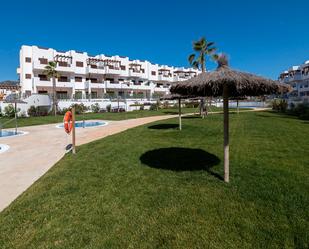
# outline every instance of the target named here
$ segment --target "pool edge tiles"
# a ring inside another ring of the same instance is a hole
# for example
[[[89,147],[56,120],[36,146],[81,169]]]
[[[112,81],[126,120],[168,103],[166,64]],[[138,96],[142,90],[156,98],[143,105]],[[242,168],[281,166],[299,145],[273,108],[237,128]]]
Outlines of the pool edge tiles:
[[[6,152],[8,149],[9,151],[10,146],[9,146],[5,144],[0,144],[0,154]]]
[[[106,121],[90,120],[86,120],[85,123],[101,123],[97,125],[86,126],[84,127],[78,126],[75,128],[91,128],[102,127],[108,125],[108,122]],[[56,125],[56,128],[64,128],[64,127],[63,123],[60,123]],[[84,121],[78,121],[75,123],[81,123]]]

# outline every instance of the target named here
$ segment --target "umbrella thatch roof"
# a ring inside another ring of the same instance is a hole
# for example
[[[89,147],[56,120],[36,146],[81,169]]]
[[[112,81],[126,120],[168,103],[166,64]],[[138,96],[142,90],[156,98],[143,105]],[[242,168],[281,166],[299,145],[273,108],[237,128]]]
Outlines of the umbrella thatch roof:
[[[215,71],[202,73],[195,77],[185,81],[178,82],[171,87],[171,93],[176,94],[184,95],[207,96],[222,96],[223,90],[223,86],[227,84],[230,97],[249,96],[256,96],[286,92],[290,90],[289,86],[278,82],[248,73],[237,71],[232,69],[228,67],[227,59],[224,57],[220,57],[218,62],[219,66]]]

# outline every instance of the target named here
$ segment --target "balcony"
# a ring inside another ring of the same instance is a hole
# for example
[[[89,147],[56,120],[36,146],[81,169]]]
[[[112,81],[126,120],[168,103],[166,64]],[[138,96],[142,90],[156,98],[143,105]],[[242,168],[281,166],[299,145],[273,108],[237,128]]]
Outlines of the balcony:
[[[129,69],[129,75],[130,77],[143,78],[147,78],[145,74],[145,71],[143,70],[137,70]]]
[[[154,92],[160,92],[167,93],[169,90],[169,88],[166,88],[162,86],[158,87],[156,87],[154,88]]]
[[[105,74],[115,75],[119,75],[123,72],[126,72],[124,71],[119,68],[109,68],[107,65],[105,68]]]
[[[103,89],[105,88],[105,84],[103,83],[90,83],[90,88]]]
[[[73,73],[75,69],[70,66],[57,66],[56,69],[58,72],[66,72]],[[41,64],[40,61],[34,61],[33,64],[33,69],[36,70],[40,70],[38,71],[45,70],[45,67],[49,64]]]
[[[74,68],[70,66],[59,66],[59,64],[56,68],[57,71],[60,72],[66,72],[73,73],[74,72]]]
[[[35,78],[34,80],[34,84],[39,87],[52,87],[53,85],[53,84],[51,80],[50,81],[40,80],[39,78]],[[57,82],[56,80],[56,87],[71,88],[73,87],[73,83],[71,82]]]
[[[119,83],[119,82],[112,83],[108,81],[106,81],[105,84],[106,88],[109,89],[124,89],[122,90],[128,89],[132,89],[132,84],[128,82]]]
[[[89,66],[88,65],[86,72],[87,74],[91,73],[92,74],[105,74],[105,70],[104,67],[101,67],[93,68]]]
[[[158,80],[161,81],[172,81],[173,79],[174,78],[170,75],[166,75],[162,74],[163,75],[158,75]]]

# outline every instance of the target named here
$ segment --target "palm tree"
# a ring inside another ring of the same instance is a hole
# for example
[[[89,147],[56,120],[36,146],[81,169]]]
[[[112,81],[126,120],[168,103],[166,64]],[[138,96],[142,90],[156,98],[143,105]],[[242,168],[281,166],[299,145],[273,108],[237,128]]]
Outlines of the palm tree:
[[[201,68],[202,72],[206,72],[206,63],[207,57],[209,57],[215,60],[219,57],[215,54],[216,48],[215,46],[214,48],[214,42],[208,42],[203,36],[200,40],[193,42],[193,50],[196,51],[187,58],[189,62],[194,68],[199,69]]]
[[[214,48],[214,42],[208,42],[205,37],[203,37],[199,40],[193,42],[193,50],[196,52],[190,55],[189,54],[188,60],[189,62],[194,68],[199,69],[201,68],[202,72],[206,72],[206,61],[208,57],[216,61],[218,59],[218,55],[215,54],[216,48],[215,46]],[[201,99],[200,111],[200,115],[202,115],[202,110],[204,106],[204,99]],[[207,112],[207,107],[206,109],[206,114]]]
[[[57,111],[57,106],[56,89],[56,78],[59,78],[60,76],[58,72],[56,71],[57,63],[53,61],[49,61],[47,66],[45,66],[44,75],[45,73],[49,80],[50,79],[52,78],[53,87],[53,91],[52,95],[53,99],[53,108],[54,114],[56,117]]]

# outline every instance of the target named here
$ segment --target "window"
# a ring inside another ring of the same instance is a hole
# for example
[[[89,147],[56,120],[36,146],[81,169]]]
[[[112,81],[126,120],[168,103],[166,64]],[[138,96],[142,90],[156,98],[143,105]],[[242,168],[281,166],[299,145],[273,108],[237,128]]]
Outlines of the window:
[[[97,65],[93,64],[92,63],[91,68],[97,68]]]
[[[75,77],[75,81],[78,82],[82,82],[82,77]]]
[[[60,82],[68,82],[68,77],[64,76],[59,76],[61,77],[57,80]]]
[[[97,83],[98,81],[98,79],[96,78],[89,78],[91,79],[88,78],[87,80],[90,80],[91,83]]]
[[[48,80],[47,76],[43,74],[39,74],[38,76],[41,82],[42,81],[48,81]]]
[[[76,61],[76,67],[83,67],[83,62],[79,61]]]
[[[45,58],[39,58],[40,64],[48,64],[48,60]]]
[[[25,74],[25,78],[27,79],[31,79],[31,76],[33,75],[29,74]]]
[[[68,67],[68,63],[66,62],[59,61],[58,64],[60,66],[64,67]]]
[[[110,81],[110,83],[114,83],[114,78],[106,78],[107,81]]]
[[[48,94],[48,91],[43,90],[39,90],[38,93],[41,94]]]
[[[29,57],[25,57],[25,62],[27,63],[31,63],[31,58]]]
[[[120,66],[121,70],[126,70],[126,66],[122,65]]]
[[[151,71],[151,75],[156,76],[156,72],[155,71]]]

